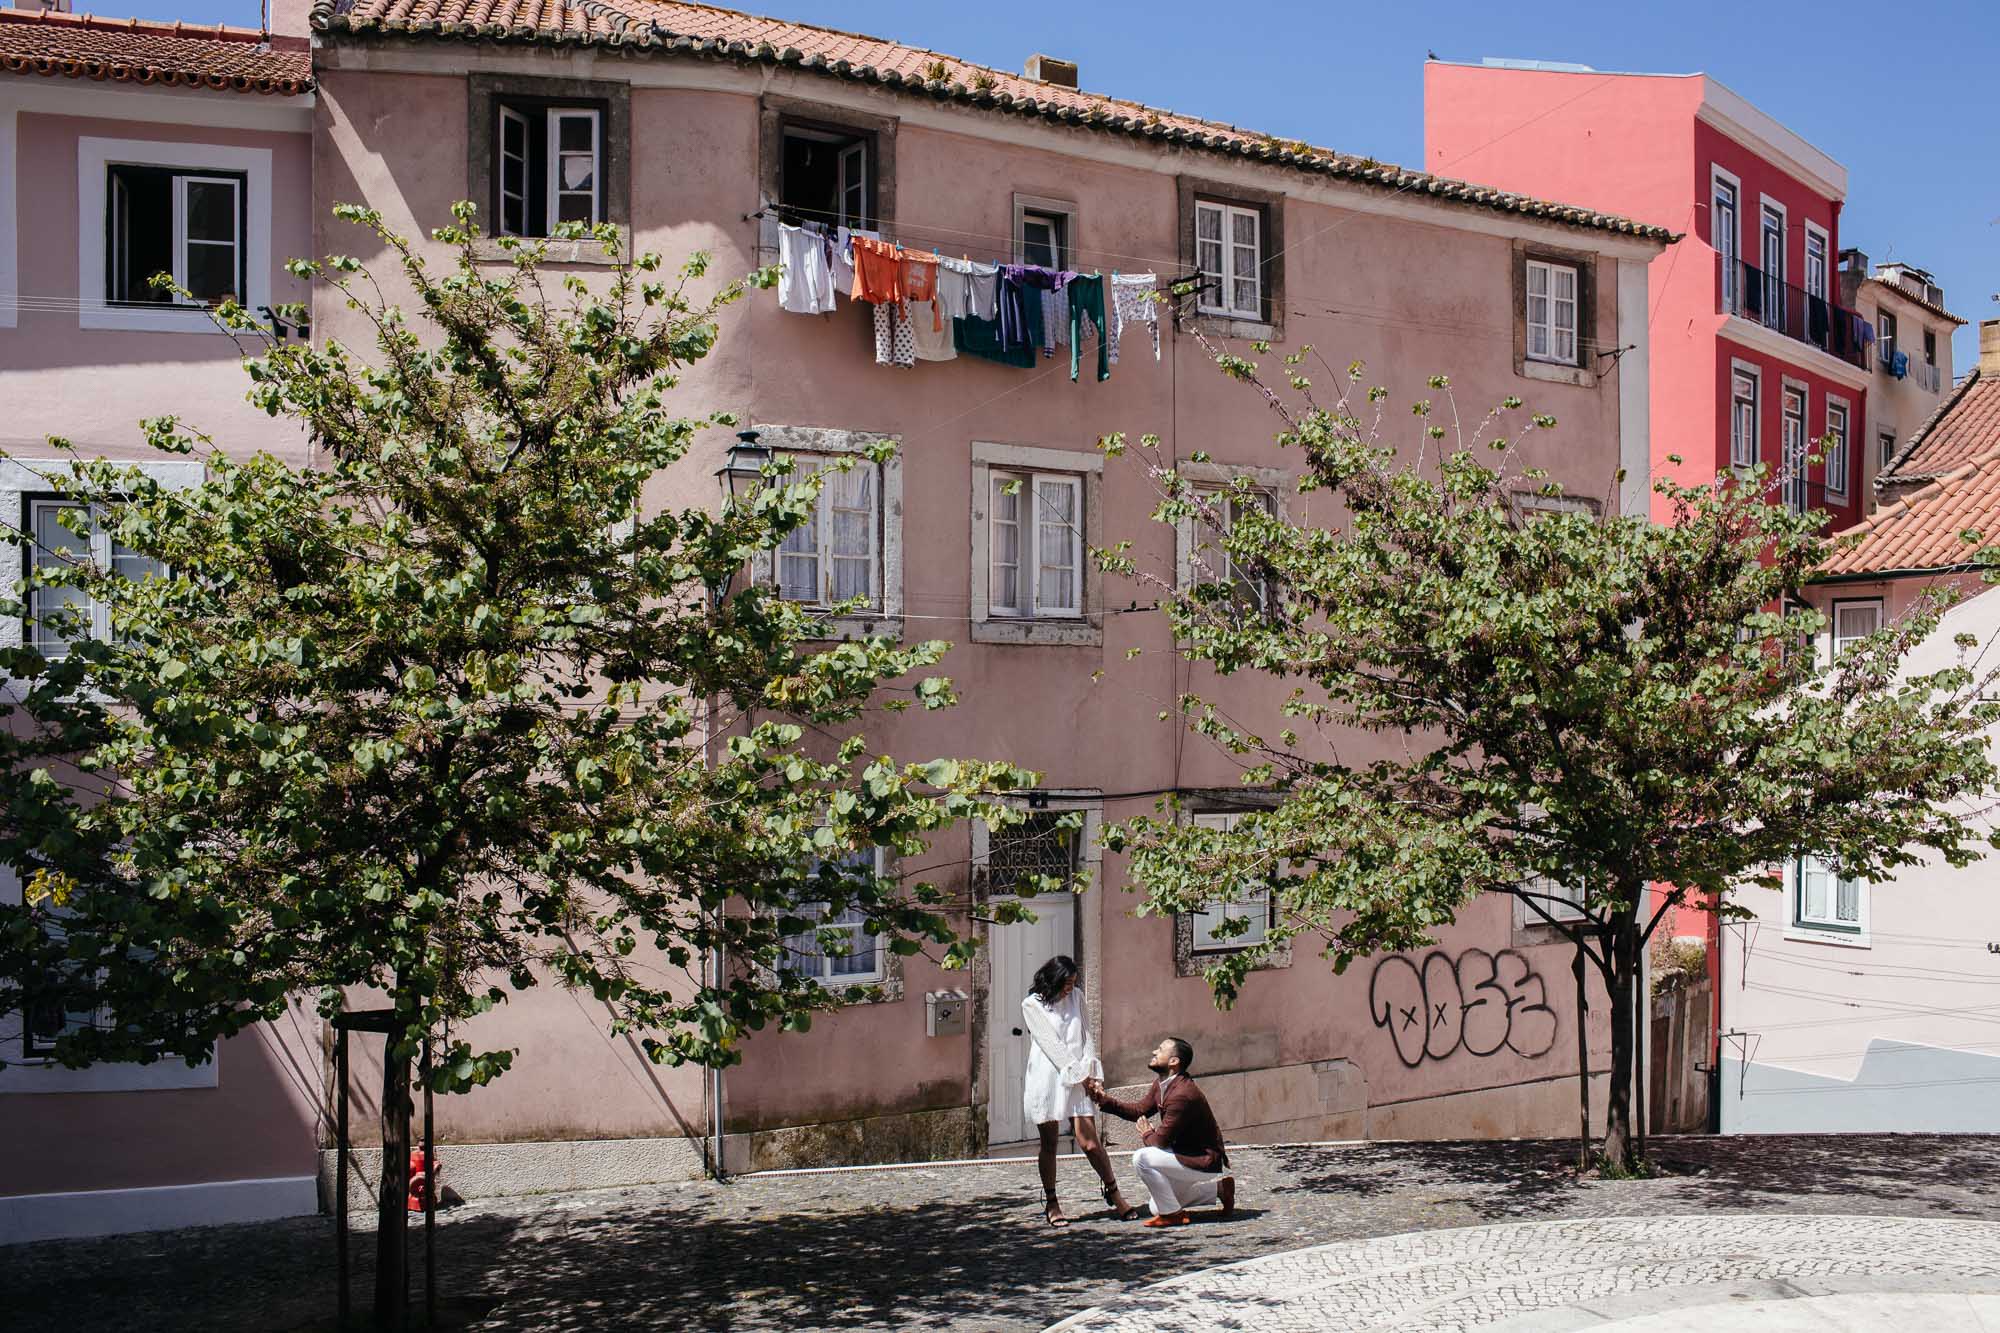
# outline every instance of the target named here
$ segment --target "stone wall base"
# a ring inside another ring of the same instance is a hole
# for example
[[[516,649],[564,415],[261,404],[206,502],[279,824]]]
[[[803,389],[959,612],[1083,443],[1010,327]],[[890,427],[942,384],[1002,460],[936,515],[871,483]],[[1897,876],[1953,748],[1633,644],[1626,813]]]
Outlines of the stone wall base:
[[[949,1108],[731,1134],[725,1138],[725,1167],[733,1173],[785,1169],[964,1159],[982,1155],[985,1145],[985,1116],[971,1107]]]

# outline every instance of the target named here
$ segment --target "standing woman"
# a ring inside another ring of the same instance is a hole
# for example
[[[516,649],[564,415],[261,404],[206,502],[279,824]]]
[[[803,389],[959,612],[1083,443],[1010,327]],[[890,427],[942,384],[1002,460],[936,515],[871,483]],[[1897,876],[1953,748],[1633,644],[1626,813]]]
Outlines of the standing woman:
[[[1040,967],[1022,1004],[1023,1019],[1031,1039],[1024,1091],[1024,1111],[1039,1133],[1038,1167],[1045,1194],[1045,1214],[1051,1227],[1069,1226],[1056,1196],[1056,1162],[1060,1122],[1070,1120],[1077,1146],[1084,1152],[1102,1181],[1102,1196],[1122,1221],[1138,1215],[1139,1209],[1128,1207],[1118,1188],[1112,1167],[1096,1128],[1096,1108],[1085,1092],[1084,1081],[1103,1077],[1085,1015],[1078,966],[1069,956],[1059,954]]]

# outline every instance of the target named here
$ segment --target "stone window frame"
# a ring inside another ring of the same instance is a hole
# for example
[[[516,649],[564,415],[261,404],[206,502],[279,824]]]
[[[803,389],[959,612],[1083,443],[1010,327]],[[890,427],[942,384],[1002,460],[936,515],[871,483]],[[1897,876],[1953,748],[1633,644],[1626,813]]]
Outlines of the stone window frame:
[[[1239,479],[1248,480],[1254,490],[1272,497],[1274,514],[1280,522],[1292,523],[1295,519],[1293,501],[1298,491],[1292,475],[1282,468],[1195,461],[1179,463],[1176,469],[1182,477],[1202,490],[1226,488]],[[1196,519],[1191,516],[1175,522],[1175,582],[1177,588],[1186,588],[1193,580],[1193,556]],[[1273,579],[1266,593],[1282,594],[1282,585]]]
[[[133,140],[84,135],[77,138],[78,200],[78,327],[82,329],[215,334],[223,333],[206,306],[115,304],[108,301],[109,169],[115,165],[155,166],[199,173],[206,171],[242,177],[242,305],[253,312],[272,303],[273,161],[271,149],[174,140]]]
[[[1102,534],[1104,457],[1098,453],[974,440],[971,449],[971,484],[970,639],[976,643],[1083,647],[1103,645],[1103,575],[1089,555],[1094,534]],[[989,510],[993,469],[1077,474],[1082,480],[1083,502],[1082,607],[1079,616],[1063,618],[997,617],[991,614],[989,571],[991,542]]]
[[[1264,318],[1256,321],[1219,314],[1199,313],[1192,317],[1200,329],[1219,336],[1278,342],[1284,338],[1285,280],[1285,193],[1184,175],[1176,177],[1179,248],[1182,273],[1197,272],[1196,201],[1206,201],[1253,209],[1261,212],[1259,269],[1261,282],[1260,297]]]
[[[816,977],[808,979],[816,986],[832,995],[844,1006],[869,1006],[901,1002],[906,995],[904,957],[882,944],[883,936],[876,935],[877,946],[881,959],[881,974],[878,978],[850,981]],[[871,847],[877,859],[877,876],[894,879],[901,877],[901,858],[893,849],[885,846]]]
[[[480,259],[500,260],[507,257],[498,237],[498,184],[494,171],[495,141],[499,102],[514,98],[554,105],[591,107],[601,111],[602,220],[617,227],[628,244],[620,248],[628,253],[631,234],[631,83],[612,80],[473,73],[468,76],[467,197],[477,203],[483,235],[474,247]],[[545,262],[605,266],[616,263],[596,241],[549,242]]]
[[[774,458],[781,454],[801,454],[828,457],[863,455],[887,443],[894,451],[879,466],[879,534],[881,605],[879,610],[823,618],[824,641],[863,638],[876,635],[902,636],[904,608],[904,562],[903,543],[904,487],[902,439],[901,435],[812,426],[755,424],[759,444],[770,449]],[[751,559],[751,579],[761,584],[773,584],[776,572],[774,551],[760,550]]]
[[[1522,378],[1588,388],[1596,387],[1600,377],[1594,368],[1598,349],[1599,256],[1596,252],[1564,248],[1540,242],[1516,239],[1511,244],[1513,362],[1515,374]],[[1577,275],[1577,340],[1578,363],[1572,366],[1527,356],[1527,266],[1530,260],[1574,268]]]
[[[1079,205],[1073,200],[1016,192],[1012,196],[1011,231],[1014,263],[1026,263],[1024,227],[1026,216],[1032,214],[1060,218],[1062,224],[1057,269],[1074,269],[1078,246]]]
[[[24,516],[28,500],[49,498],[55,490],[51,480],[74,478],[76,469],[70,461],[58,459],[13,458],[0,460],[0,514]],[[206,476],[205,465],[198,461],[143,461],[118,465],[130,467],[167,489],[188,489],[200,484]],[[18,586],[27,566],[24,538],[0,542],[0,586]],[[0,617],[0,647],[18,647],[25,641],[25,616]],[[10,679],[0,685],[8,698],[21,699],[26,684]]]
[[[896,214],[896,140],[901,118],[871,114],[836,105],[767,92],[759,98],[758,185],[761,220],[758,242],[761,259],[777,256],[780,226],[776,208],[781,198],[785,130],[788,126],[853,134],[869,141],[870,229],[886,235],[893,232]]]
[[[1283,794],[1275,790],[1197,789],[1179,793],[1182,803],[1175,822],[1191,822],[1196,815],[1240,814],[1276,808],[1282,802]],[[1239,951],[1223,948],[1195,949],[1193,913],[1176,912],[1174,916],[1173,949],[1174,974],[1177,979],[1202,977],[1205,962]],[[1252,971],[1288,969],[1294,961],[1291,942],[1287,941],[1275,947]]]

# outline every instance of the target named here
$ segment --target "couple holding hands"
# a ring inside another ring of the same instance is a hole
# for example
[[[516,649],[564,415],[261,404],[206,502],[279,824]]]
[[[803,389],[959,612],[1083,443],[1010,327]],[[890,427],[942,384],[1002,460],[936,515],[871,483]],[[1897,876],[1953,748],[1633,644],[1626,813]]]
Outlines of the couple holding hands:
[[[1149,1197],[1152,1213],[1145,1226],[1166,1227],[1189,1223],[1188,1206],[1219,1203],[1225,1218],[1234,1211],[1235,1190],[1220,1130],[1206,1100],[1190,1075],[1195,1053],[1189,1043],[1178,1037],[1163,1038],[1147,1059],[1156,1079],[1139,1102],[1125,1102],[1107,1095],[1084,1009],[1078,965],[1069,956],[1057,955],[1039,968],[1021,1007],[1030,1042],[1023,1108],[1040,1133],[1038,1163],[1045,1196],[1045,1215],[1051,1227],[1069,1226],[1056,1196],[1055,1173],[1060,1123],[1071,1120],[1077,1145],[1101,1177],[1103,1199],[1122,1221],[1139,1215],[1123,1198],[1095,1123],[1098,1109],[1136,1123],[1143,1146],[1132,1155],[1133,1166]]]

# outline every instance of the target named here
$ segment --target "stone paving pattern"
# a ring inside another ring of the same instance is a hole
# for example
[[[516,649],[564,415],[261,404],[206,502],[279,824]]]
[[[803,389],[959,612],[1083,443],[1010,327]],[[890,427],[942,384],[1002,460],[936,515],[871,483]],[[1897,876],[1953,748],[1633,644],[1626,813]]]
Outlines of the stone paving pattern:
[[[1060,1333],[1152,1333],[1165,1327],[1190,1333],[1253,1327],[1273,1333],[1333,1329],[1412,1329],[1458,1333],[1540,1310],[1614,1301],[1627,1293],[1762,1280],[1793,1284],[1824,1278],[1928,1279],[1950,1286],[2000,1290],[2000,1222],[1856,1216],[1683,1216],[1654,1218],[1601,1218],[1457,1229],[1305,1248],[1173,1279],[1059,1323]]]
[[[1062,1163],[1063,1196],[1077,1224],[1061,1232],[1042,1224],[1033,1163],[781,1176],[484,1202],[440,1215],[438,1266],[448,1326],[484,1330],[990,1330],[1024,1333],[1200,1270],[1340,1241],[1522,1221],[1704,1215],[1681,1226],[1694,1235],[1715,1215],[1824,1214],[2000,1221],[2000,1137],[1842,1137],[1665,1139],[1655,1152],[1676,1174],[1638,1182],[1578,1179],[1574,1143],[1487,1142],[1246,1149],[1236,1153],[1240,1216],[1161,1231],[1115,1222],[1101,1206],[1085,1163]],[[335,1296],[332,1224],[325,1218],[0,1248],[8,1283],[5,1327],[81,1333],[135,1329],[241,1333],[330,1329]],[[1425,1277],[1436,1300],[1479,1299],[1445,1265]],[[1863,1264],[1926,1259],[1877,1246],[1863,1230],[1861,1252],[1834,1256]],[[355,1243],[355,1300],[365,1309],[372,1235]],[[1665,1268],[1685,1261],[1664,1251],[1650,1256]],[[1232,1326],[1266,1327],[1252,1310]],[[413,1265],[421,1283],[421,1230]]]

